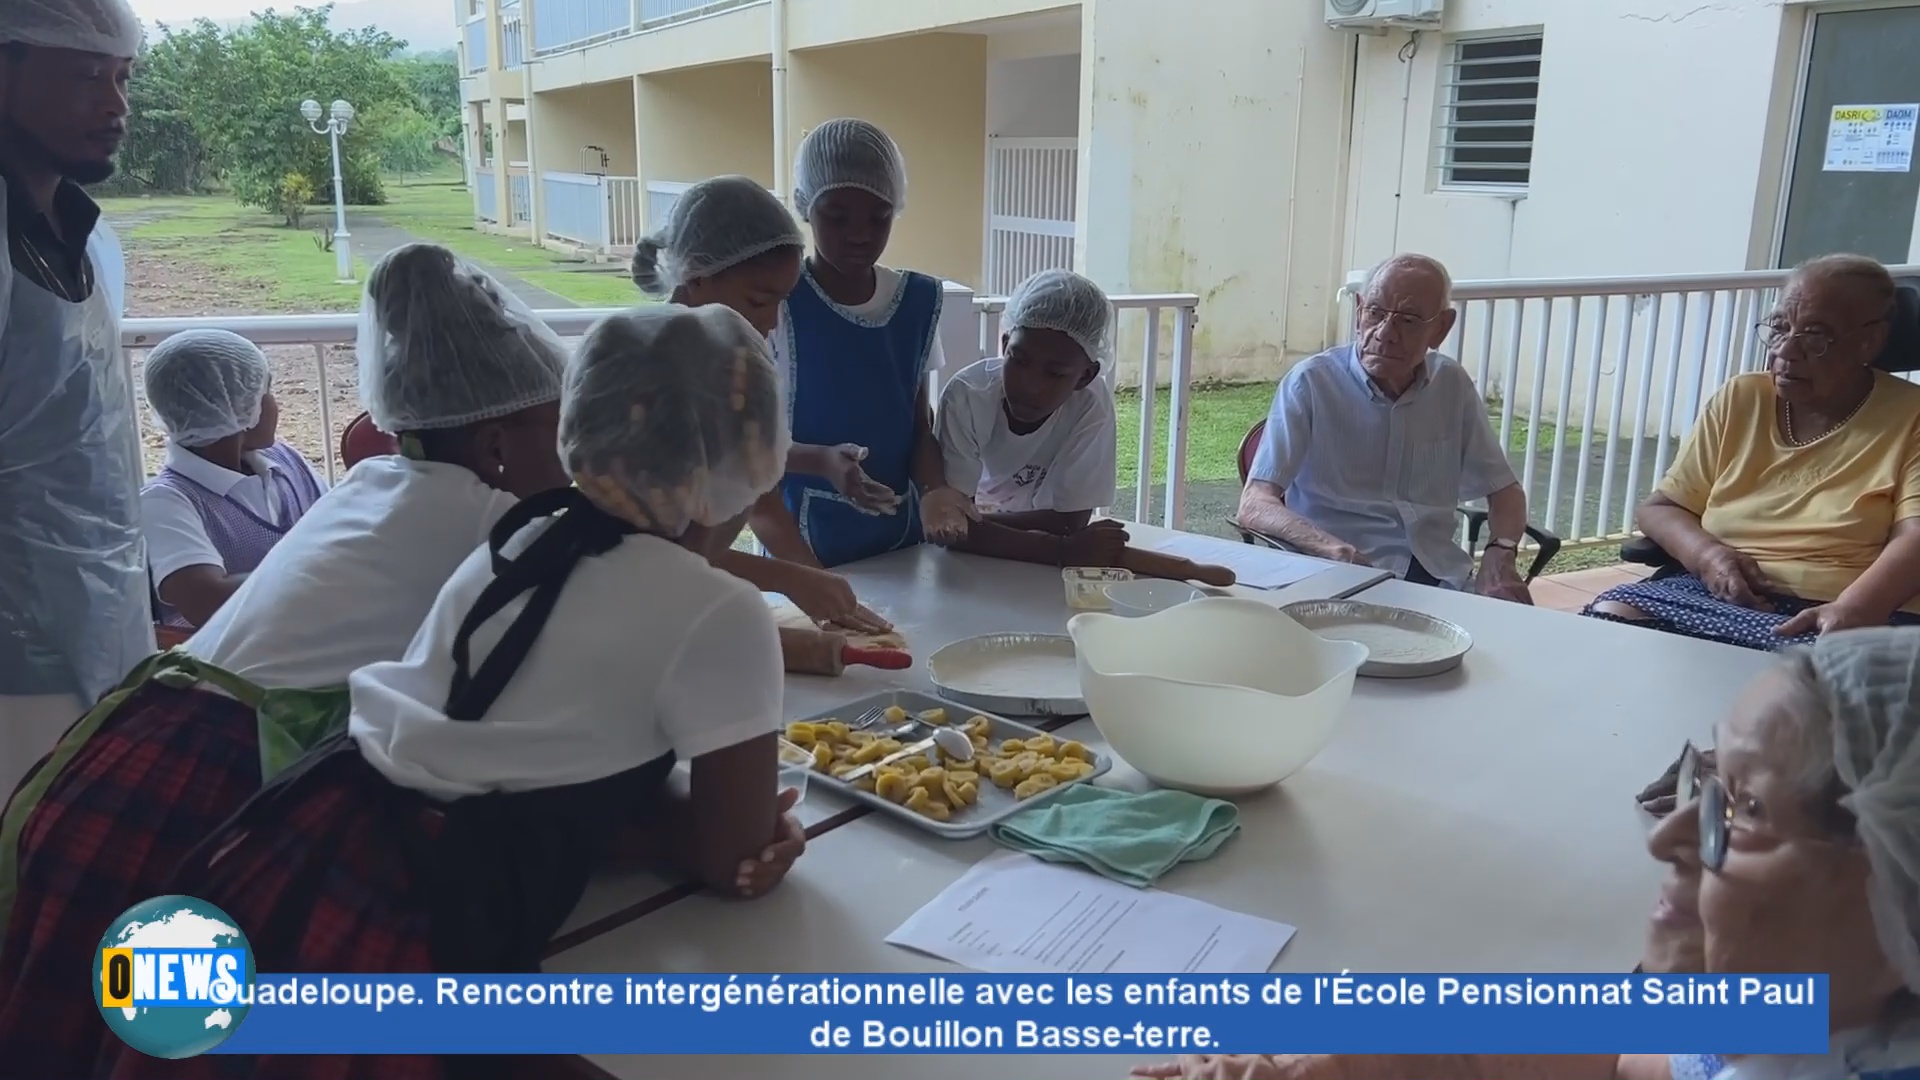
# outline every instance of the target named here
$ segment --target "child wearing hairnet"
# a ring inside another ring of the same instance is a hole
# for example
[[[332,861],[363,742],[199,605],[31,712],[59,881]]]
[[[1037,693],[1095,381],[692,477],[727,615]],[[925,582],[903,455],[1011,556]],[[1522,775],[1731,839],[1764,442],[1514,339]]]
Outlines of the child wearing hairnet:
[[[302,454],[276,437],[278,413],[265,356],[252,342],[225,330],[200,329],[169,337],[148,353],[143,368],[147,399],[169,437],[165,465],[143,488],[141,499],[150,570],[160,603],[156,616],[163,626],[183,631],[204,624],[324,492],[325,483]]]
[[[1009,299],[1002,321],[1002,356],[973,364],[951,378],[942,392],[938,431],[946,482],[971,503],[928,520],[929,539],[978,554],[1058,566],[1125,567],[1138,573],[1230,585],[1234,579],[1231,571],[1130,547],[1126,530],[1117,520],[1092,521],[1093,512],[1113,503],[1116,492],[1116,425],[1113,395],[1101,369],[1111,358],[1112,308],[1104,292],[1088,278],[1063,270],[1046,270],[1024,281]]]
[[[436,245],[412,244],[386,254],[367,276],[358,346],[360,392],[374,425],[399,437],[405,452],[362,460],[295,523],[233,595],[179,649],[149,657],[67,732],[7,803],[0,827],[0,1060],[7,1075],[66,1076],[112,1037],[90,1004],[57,991],[95,954],[103,927],[136,902],[163,894],[173,868],[276,773],[347,724],[347,677],[360,667],[402,657],[445,582],[521,497],[569,485],[556,448],[565,347],[541,321],[483,272]],[[191,429],[177,412],[176,436]]]
[[[881,265],[896,215],[905,210],[906,176],[900,150],[884,132],[863,120],[839,119],[822,124],[804,138],[796,158],[793,183],[795,207],[813,231],[814,247],[804,263],[800,282],[784,304],[772,338],[776,364],[785,372],[794,442],[821,450],[809,473],[789,471],[777,496],[762,500],[750,521],[759,539],[778,558],[831,567],[920,543],[923,515],[963,510],[967,502],[944,484],[925,377],[943,364],[937,334],[944,286],[934,277]]]
[[[805,241],[788,210],[760,184],[743,176],[720,176],[691,186],[675,203],[666,227],[637,244],[631,272],[635,282],[649,295],[691,307],[719,304],[738,312],[764,336],[774,332],[782,305],[799,280]],[[803,562],[766,558],[731,547],[734,536],[717,536],[710,557],[715,564],[769,592],[781,593],[815,620],[865,632],[884,633],[892,626],[858,602],[852,587],[844,578]],[[826,477],[842,494],[871,509],[891,509],[897,500],[892,491],[868,477],[859,467],[859,448],[796,445],[788,452],[788,472]]]
[[[760,593],[705,561],[706,532],[740,514],[784,472],[788,439],[780,393],[763,336],[731,309],[661,306],[609,317],[591,330],[566,368],[559,446],[577,486],[532,498],[509,513],[445,585],[403,660],[374,664],[352,676],[349,732],[276,780],[180,865],[168,888],[215,904],[248,929],[251,947],[281,970],[371,973],[537,972],[541,951],[579,900],[594,863],[641,808],[665,855],[712,889],[748,898],[776,885],[805,845],[776,781],[784,677],[776,629]],[[276,1058],[273,1077],[438,1078],[447,1074],[442,1059]],[[122,1079],[232,1076],[247,1069],[215,1057],[163,1062],[123,1048],[107,1072]],[[677,759],[692,762],[687,793],[670,795],[665,781]]]

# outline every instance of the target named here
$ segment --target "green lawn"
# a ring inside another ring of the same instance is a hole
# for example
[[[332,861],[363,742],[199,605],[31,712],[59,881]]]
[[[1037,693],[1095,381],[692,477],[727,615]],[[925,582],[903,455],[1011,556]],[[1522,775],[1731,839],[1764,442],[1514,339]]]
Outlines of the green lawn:
[[[489,267],[511,272],[524,280],[586,307],[630,306],[645,299],[620,268],[582,263],[537,246],[524,239],[477,231],[475,227],[472,195],[455,171],[451,176],[439,174],[409,183],[390,181],[387,186],[388,204],[369,211],[391,225],[448,248]]]
[[[170,198],[117,198],[101,200],[104,211],[114,215],[138,215],[145,219],[123,231],[125,238],[151,257],[162,288],[178,278],[183,291],[190,287],[203,293],[208,302],[231,302],[264,312],[333,312],[354,310],[358,303],[358,286],[335,283],[336,257],[317,243],[318,225],[297,230],[285,228],[278,216],[239,206],[224,196]]]

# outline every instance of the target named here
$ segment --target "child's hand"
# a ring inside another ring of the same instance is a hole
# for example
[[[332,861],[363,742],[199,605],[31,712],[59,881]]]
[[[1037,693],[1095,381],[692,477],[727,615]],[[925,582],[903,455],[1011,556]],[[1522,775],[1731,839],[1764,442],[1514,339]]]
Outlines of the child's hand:
[[[843,444],[824,449],[824,477],[861,512],[876,516],[896,514],[901,497],[899,493],[868,476],[861,465],[868,453],[867,448],[853,444]]]
[[[791,811],[798,801],[799,792],[788,788],[779,796],[778,811],[781,815],[775,840],[756,859],[742,861],[736,879],[736,887],[741,897],[751,898],[763,895],[777,885],[786,875],[806,847],[805,831]]]
[[[980,515],[972,500],[954,488],[944,486],[925,493],[920,500],[920,511],[923,532],[928,540],[942,544],[964,540],[968,534],[970,522],[979,521]]]
[[[818,623],[828,624],[863,633],[883,633],[893,629],[890,623],[859,603],[853,588],[843,577],[828,571],[786,563],[786,570],[775,591],[784,594],[807,615]]]
[[[1064,545],[1065,566],[1111,567],[1120,566],[1126,553],[1129,536],[1123,524],[1115,519],[1103,519],[1093,522],[1066,537]]]

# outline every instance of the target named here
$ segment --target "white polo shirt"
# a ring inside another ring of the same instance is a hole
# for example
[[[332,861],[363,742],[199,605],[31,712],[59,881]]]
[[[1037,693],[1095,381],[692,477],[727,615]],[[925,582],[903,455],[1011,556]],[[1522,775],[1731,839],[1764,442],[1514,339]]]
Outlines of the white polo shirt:
[[[1116,494],[1116,420],[1112,391],[1102,377],[1072,394],[1036,431],[1023,435],[1012,432],[1004,408],[1004,358],[977,361],[952,377],[942,391],[937,430],[949,485],[974,496],[980,510],[996,513],[1093,511],[1112,504]]]
[[[518,501],[512,495],[487,486],[464,467],[381,455],[361,461],[302,517],[237,591],[185,645],[193,655],[266,688],[320,689],[345,685],[348,674],[365,665],[402,656],[443,585],[469,553],[484,542],[493,524]]]
[[[376,664],[352,675],[350,732],[371,764],[398,785],[446,800],[493,791],[520,791],[589,782],[637,767],[671,750],[684,761],[778,730],[782,719],[783,665],[775,623],[760,592],[713,567],[703,557],[656,536],[635,534],[604,555],[584,560],[573,570],[529,655],[484,717],[454,722],[443,713],[454,674],[452,650],[458,629],[493,576],[490,550],[476,550],[449,579],[402,661]],[[469,641],[470,674],[475,673],[527,601],[525,593],[478,628]],[[545,524],[525,530],[509,550],[517,550]]]
[[[225,561],[208,536],[204,521],[191,499],[172,488],[150,484],[141,491],[143,528],[153,582],[160,583],[179,570],[204,565],[225,569]],[[245,475],[227,469],[171,442],[166,449],[165,466],[220,496],[231,500],[267,522],[280,526],[280,501],[271,473],[284,467],[257,451],[243,455],[249,471]],[[327,491],[327,483],[302,456],[303,466],[322,492]]]

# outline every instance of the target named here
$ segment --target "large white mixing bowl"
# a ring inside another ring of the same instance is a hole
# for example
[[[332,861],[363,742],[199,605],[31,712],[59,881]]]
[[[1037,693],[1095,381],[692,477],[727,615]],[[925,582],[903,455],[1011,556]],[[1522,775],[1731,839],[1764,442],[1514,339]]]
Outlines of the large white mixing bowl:
[[[1075,644],[1082,692],[1096,726],[1117,754],[1158,785],[1210,795],[1244,794],[1278,784],[1310,761],[1329,743],[1351,695],[1357,671],[1369,654],[1364,644],[1321,639],[1272,606],[1245,599],[1207,597],[1134,620],[1096,612],[1075,615],[1067,626]]]

